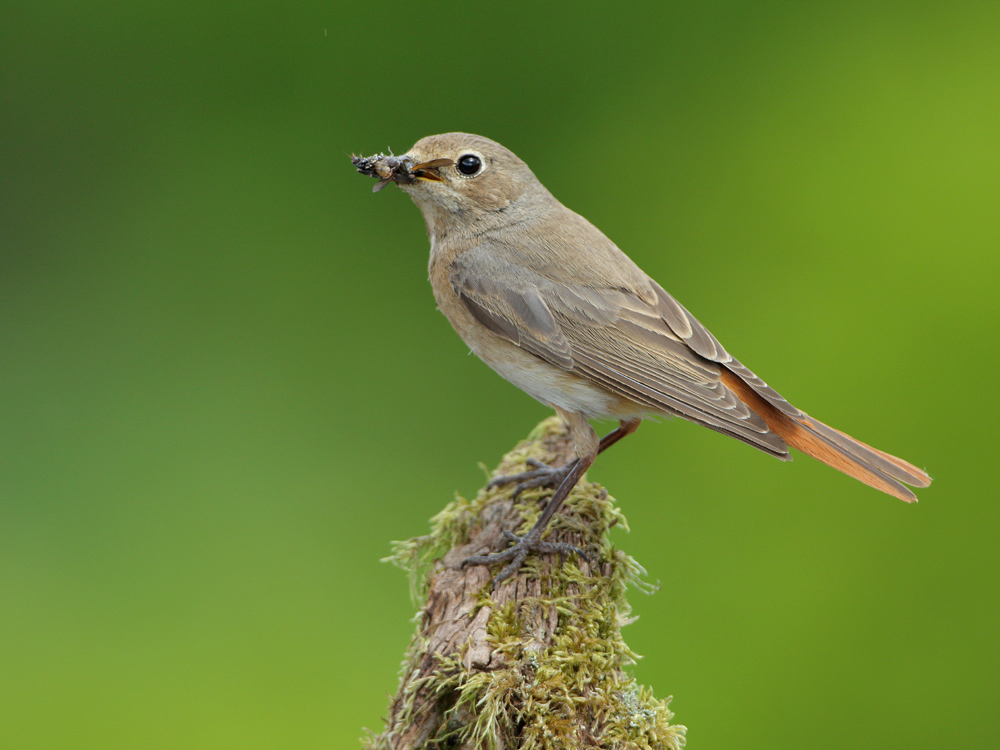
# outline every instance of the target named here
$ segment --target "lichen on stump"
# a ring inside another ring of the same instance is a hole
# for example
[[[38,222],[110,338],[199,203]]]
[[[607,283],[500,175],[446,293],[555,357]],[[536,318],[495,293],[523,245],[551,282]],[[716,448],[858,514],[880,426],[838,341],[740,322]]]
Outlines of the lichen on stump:
[[[497,750],[587,747],[638,750],[677,750],[684,745],[685,727],[671,724],[669,700],[658,700],[624,671],[637,657],[622,640],[620,628],[631,621],[625,594],[630,583],[644,589],[641,566],[609,542],[608,530],[626,521],[603,487],[583,480],[578,484],[550,525],[546,539],[574,544],[590,552],[594,561],[552,555],[530,556],[518,573],[490,594],[492,572],[484,566],[460,567],[467,556],[501,549],[503,528],[523,535],[537,519],[549,491],[528,489],[514,502],[512,486],[481,490],[473,501],[458,498],[432,519],[431,534],[395,544],[390,560],[409,573],[414,597],[422,604],[415,634],[403,662],[399,689],[391,703],[384,731],[363,741],[367,750]],[[528,457],[558,465],[574,457],[563,423],[553,417],[540,423],[526,440],[504,457],[494,476],[524,471]]]

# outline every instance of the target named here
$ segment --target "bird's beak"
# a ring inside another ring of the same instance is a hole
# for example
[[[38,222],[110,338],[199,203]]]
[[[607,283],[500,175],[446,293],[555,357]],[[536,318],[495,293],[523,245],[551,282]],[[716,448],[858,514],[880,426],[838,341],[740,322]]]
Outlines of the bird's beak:
[[[445,167],[451,166],[454,162],[450,159],[444,158],[432,160],[415,165],[410,170],[410,179],[397,179],[396,182],[411,182],[415,179],[421,179],[440,182],[444,180],[440,175],[439,170]]]

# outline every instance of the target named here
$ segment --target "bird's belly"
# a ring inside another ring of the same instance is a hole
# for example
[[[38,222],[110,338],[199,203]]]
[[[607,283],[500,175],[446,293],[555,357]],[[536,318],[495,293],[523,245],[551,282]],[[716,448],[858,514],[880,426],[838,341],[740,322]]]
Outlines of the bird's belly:
[[[507,342],[502,342],[501,346],[494,345],[487,352],[472,350],[499,375],[544,404],[569,411],[582,413],[591,418],[619,418],[633,415],[635,410],[626,406],[619,397],[606,391],[590,381],[546,362]]]

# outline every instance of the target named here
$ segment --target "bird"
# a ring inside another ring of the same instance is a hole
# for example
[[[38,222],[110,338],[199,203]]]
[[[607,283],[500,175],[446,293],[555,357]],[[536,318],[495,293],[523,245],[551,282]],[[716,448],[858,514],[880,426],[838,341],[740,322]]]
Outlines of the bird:
[[[357,171],[380,179],[376,191],[393,182],[411,197],[422,213],[430,243],[429,277],[437,306],[471,350],[498,374],[556,412],[567,426],[577,458],[557,468],[533,460],[530,470],[494,479],[491,485],[517,483],[516,491],[544,485],[555,490],[534,526],[521,537],[505,530],[510,546],[498,552],[466,558],[464,565],[506,564],[493,580],[494,589],[517,571],[529,553],[584,552],[572,545],[543,541],[543,532],[567,496],[600,453],[636,430],[647,418],[680,417],[734,438],[780,460],[790,460],[792,447],[878,490],[910,503],[917,499],[910,487],[928,487],[932,477],[916,466],[870,446],[807,415],[730,354],[694,316],[590,222],[558,201],[519,157],[499,143],[479,135],[457,132],[424,137],[403,155],[352,156]],[[617,420],[619,426],[599,439],[591,420]]]

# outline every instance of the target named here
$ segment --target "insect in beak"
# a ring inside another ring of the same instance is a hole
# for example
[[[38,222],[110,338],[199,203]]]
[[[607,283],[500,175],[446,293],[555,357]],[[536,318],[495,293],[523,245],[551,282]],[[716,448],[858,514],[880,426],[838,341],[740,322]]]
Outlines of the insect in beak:
[[[435,159],[415,165],[409,156],[399,156],[379,154],[371,157],[352,156],[352,161],[359,173],[379,178],[379,182],[373,187],[373,192],[377,192],[393,181],[402,184],[410,184],[419,179],[423,179],[431,181],[444,181],[437,170],[454,164],[451,159]]]

